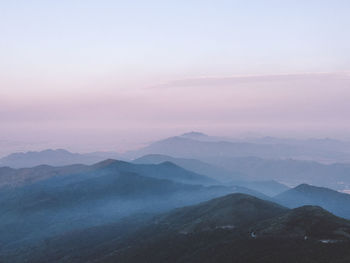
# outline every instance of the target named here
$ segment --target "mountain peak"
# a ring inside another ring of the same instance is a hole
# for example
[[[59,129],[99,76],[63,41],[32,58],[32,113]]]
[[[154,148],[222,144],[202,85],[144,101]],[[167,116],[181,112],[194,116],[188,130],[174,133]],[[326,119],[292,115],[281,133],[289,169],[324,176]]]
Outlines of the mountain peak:
[[[122,162],[124,161],[121,161],[113,159],[106,159],[106,160],[96,163],[93,165],[94,167],[99,168],[105,167],[115,164]]]
[[[304,183],[302,184],[300,184],[293,188],[296,190],[301,190],[310,189],[314,188],[314,186]]]
[[[194,138],[203,137],[208,137],[208,135],[204,134],[204,133],[192,131],[192,132],[185,133],[180,136],[183,137]]]
[[[326,192],[331,193],[331,192],[335,193],[339,193],[337,191],[327,188],[323,187],[315,186],[307,184],[303,183],[305,184],[301,184],[290,190],[295,190],[301,192]]]
[[[271,202],[262,200],[246,194],[234,193],[192,206],[177,209],[174,211],[167,214],[160,218],[157,223],[167,225],[171,225],[173,230],[185,232],[195,232],[212,229],[220,228],[226,226],[230,226],[233,228],[239,227],[247,224],[267,219],[285,213],[288,209]]]

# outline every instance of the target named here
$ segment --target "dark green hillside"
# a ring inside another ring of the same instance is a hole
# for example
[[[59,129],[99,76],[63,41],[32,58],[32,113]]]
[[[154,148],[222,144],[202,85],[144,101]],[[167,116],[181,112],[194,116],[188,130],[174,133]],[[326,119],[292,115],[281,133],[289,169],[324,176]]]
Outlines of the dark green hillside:
[[[339,218],[318,207],[308,206],[290,210],[271,203],[243,195],[233,195],[219,198],[197,205],[176,210],[157,219],[154,225],[145,228],[137,234],[138,238],[130,238],[124,249],[119,248],[116,253],[111,253],[96,262],[153,262],[256,262],[291,262],[295,263],[346,262],[350,257],[350,221]]]
[[[317,206],[304,206],[299,208],[294,209],[287,213],[279,217],[271,219],[257,225],[252,230],[257,238],[275,237],[276,238],[294,238],[320,240],[329,240],[330,242],[347,241],[350,239],[350,221],[340,218]]]
[[[157,219],[157,224],[165,226],[167,230],[181,231],[187,233],[221,228],[232,229],[252,224],[252,223],[279,215],[287,211],[287,209],[274,203],[268,201],[264,201],[255,197],[244,194],[233,194],[218,198],[196,205],[178,209]]]

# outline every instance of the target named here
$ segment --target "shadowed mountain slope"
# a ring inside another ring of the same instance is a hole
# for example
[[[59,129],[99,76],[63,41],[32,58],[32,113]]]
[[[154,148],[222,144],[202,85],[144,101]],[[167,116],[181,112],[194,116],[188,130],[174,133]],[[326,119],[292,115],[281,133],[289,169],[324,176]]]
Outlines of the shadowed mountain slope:
[[[137,262],[143,258],[148,262],[212,262],[296,262],[300,263],[333,262],[346,262],[350,257],[349,247],[350,243],[350,221],[339,218],[333,215],[319,207],[309,206],[289,210],[272,203],[243,195],[233,194],[197,205],[176,210],[157,219],[153,226],[148,227],[138,233],[139,240],[127,243],[128,248],[118,250],[118,253],[111,253],[96,262]]]
[[[279,215],[287,211],[287,209],[281,206],[271,202],[262,200],[252,196],[244,194],[232,194],[226,196],[217,198],[197,205],[178,209],[160,218],[157,224],[170,226],[170,229],[179,230],[186,232],[200,231],[219,228],[234,228],[252,224],[252,223]]]
[[[298,207],[304,205],[315,205],[320,206],[324,208],[338,216],[350,219],[350,195],[342,193],[326,188],[322,187],[318,187],[305,184],[302,184],[298,186],[289,190],[278,195],[273,199],[284,205],[293,208]]]
[[[279,217],[264,221],[253,228],[254,234],[257,238],[275,237],[284,238],[298,238],[322,240],[326,243],[326,241],[348,241],[350,238],[350,221],[338,217],[318,206],[301,206],[303,207],[296,208]]]

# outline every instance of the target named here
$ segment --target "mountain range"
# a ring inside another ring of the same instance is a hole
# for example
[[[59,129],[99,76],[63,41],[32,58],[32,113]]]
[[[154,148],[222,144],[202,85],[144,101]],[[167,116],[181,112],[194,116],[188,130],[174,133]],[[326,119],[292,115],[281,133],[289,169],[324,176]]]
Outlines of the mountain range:
[[[39,166],[25,170],[32,179],[15,184],[8,184],[0,188],[0,244],[4,244],[8,247],[16,247],[23,243],[32,242],[55,235],[61,232],[113,222],[131,214],[143,212],[153,213],[168,210],[172,208],[196,203],[233,192],[242,192],[257,196],[264,199],[270,198],[258,192],[247,188],[236,186],[213,185],[216,181],[207,177],[186,170],[171,163],[167,162],[156,165],[136,164],[113,160],[106,160],[90,166],[46,167]],[[38,177],[44,168],[51,176]],[[15,177],[17,172],[22,174],[22,169],[12,171]]]
[[[206,175],[212,178],[219,180],[224,183],[233,185],[246,187],[257,191],[269,196],[273,196],[278,194],[290,188],[276,181],[272,180],[266,180],[256,181],[251,178],[254,178],[240,172],[232,171],[210,164],[197,160],[193,159],[179,158],[163,155],[153,154],[155,155],[147,155],[140,158],[134,160],[133,163],[144,164],[158,164],[164,162],[171,162],[183,167],[188,170],[193,171],[197,173]]]
[[[0,168],[0,187],[14,187],[35,182],[53,177],[57,177],[66,175],[77,174],[84,172],[94,172],[102,168],[111,172],[119,172],[136,173],[147,176],[162,179],[170,179],[179,182],[194,184],[214,184],[218,183],[216,180],[187,170],[170,162],[165,162],[158,164],[136,164],[110,159],[91,165],[80,165],[82,164],[64,166],[58,167],[46,165],[42,165],[30,168],[21,168],[17,169],[6,167]]]
[[[133,160],[133,163],[144,164],[158,164],[164,162],[171,162],[188,170],[220,180],[225,181],[230,181],[235,179],[238,180],[244,180],[246,176],[238,172],[227,170],[218,166],[213,165],[199,160],[193,159],[181,158],[177,158],[170,156],[158,154],[149,154],[151,155],[146,155],[139,158]]]
[[[138,158],[150,154],[159,154],[182,158],[192,158],[206,161],[220,157],[248,157],[253,156],[268,159],[285,159],[289,158],[303,160],[311,160],[323,162],[346,162],[350,161],[350,143],[327,139],[312,139],[308,140],[282,139],[270,137],[257,138],[237,139],[210,136],[196,132],[192,132],[177,136],[171,137],[158,141],[154,142],[143,148],[125,153],[124,157],[130,159]]]
[[[33,262],[92,262],[97,263],[122,262],[253,262],[344,263],[350,261],[350,195],[339,192],[350,189],[350,163],[325,163],[348,159],[348,144],[329,139],[314,139],[308,140],[280,139],[271,137],[240,139],[209,136],[198,132],[192,132],[155,142],[144,148],[120,155],[112,152],[98,152],[85,154],[71,153],[65,150],[50,150],[13,154],[0,160],[0,263]]]
[[[236,139],[234,138],[210,136],[199,132],[191,132],[154,142],[143,148],[134,151],[121,154],[110,152],[99,152],[83,154],[69,152],[61,149],[55,150],[46,150],[39,152],[15,153],[0,159],[0,166],[7,166],[13,168],[21,168],[42,165],[58,166],[76,164],[85,164],[89,165],[107,159],[132,160],[136,163],[159,163],[165,161],[169,161],[194,172],[211,177],[220,181],[248,181],[260,181],[273,180],[290,186],[294,186],[304,183],[317,185],[345,191],[350,189],[350,181],[347,175],[350,170],[349,160],[350,154],[350,143],[329,139],[309,139],[305,140],[276,138],[271,137]]]
[[[344,163],[324,164],[312,161],[287,159],[264,159],[256,157],[245,157],[229,158],[219,157],[221,158],[212,159],[211,164],[246,175],[250,180],[274,180],[290,186],[295,186],[304,183],[322,186],[332,188],[338,190],[343,190],[350,189],[350,179],[348,175],[350,172],[350,163]]]

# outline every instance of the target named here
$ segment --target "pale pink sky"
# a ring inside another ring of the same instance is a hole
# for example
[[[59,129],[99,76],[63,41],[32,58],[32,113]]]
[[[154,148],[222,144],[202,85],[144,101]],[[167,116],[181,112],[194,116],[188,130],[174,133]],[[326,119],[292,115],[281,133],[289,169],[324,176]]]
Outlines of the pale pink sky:
[[[97,150],[124,150],[137,147],[151,140],[193,130],[197,130],[217,135],[236,136],[249,132],[265,135],[300,137],[327,137],[349,138],[350,126],[349,118],[350,106],[350,73],[316,73],[223,77],[212,77],[190,78],[136,88],[122,89],[101,85],[94,89],[66,89],[48,91],[32,88],[30,93],[17,93],[15,97],[12,91],[1,90],[1,125],[0,136],[7,142],[25,142],[33,148],[54,147],[64,147],[74,150],[84,151]]]
[[[69,1],[18,0],[1,2],[0,11],[0,155],[15,151],[38,150],[48,148],[66,148],[73,151],[113,150],[120,151],[134,148],[153,140],[194,130],[216,135],[235,136],[251,132],[263,135],[310,137],[330,137],[349,138],[350,88],[350,35],[346,32],[350,25],[350,2],[343,0],[290,0],[212,1],[202,0],[184,1],[137,0],[123,1],[106,0],[94,1],[85,0]]]

